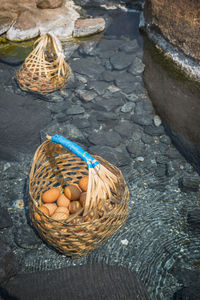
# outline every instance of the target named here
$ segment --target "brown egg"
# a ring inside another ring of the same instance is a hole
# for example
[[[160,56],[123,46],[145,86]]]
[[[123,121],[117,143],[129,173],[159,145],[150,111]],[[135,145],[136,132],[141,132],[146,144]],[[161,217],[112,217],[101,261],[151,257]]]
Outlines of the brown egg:
[[[59,213],[54,213],[51,217],[52,219],[57,220],[64,220],[68,218],[68,215],[67,214],[62,212],[57,212]]]
[[[63,207],[67,207],[68,209],[70,202],[70,200],[63,194],[61,194],[57,200],[57,205]]]
[[[52,216],[57,208],[57,205],[54,203],[47,203],[43,205],[43,206],[47,207],[49,211],[49,215]]]
[[[89,176],[85,176],[81,178],[78,183],[80,188],[81,188],[82,191],[86,192],[88,187]]]
[[[62,206],[58,207],[55,211],[55,213],[66,213],[69,217],[69,209],[66,207],[60,207]]]
[[[53,188],[48,190],[42,194],[42,201],[45,203],[50,203],[55,202],[58,198],[60,194],[60,190],[57,188]]]
[[[67,198],[71,200],[75,200],[75,201],[79,199],[81,192],[77,185],[71,184],[67,186],[66,186],[64,190],[64,193]]]
[[[82,192],[80,195],[80,199],[79,200],[82,207],[86,206],[85,205],[86,200],[87,192]]]
[[[48,216],[50,216],[50,213],[48,208],[47,207],[43,205],[44,206],[40,206],[39,208],[42,212]]]
[[[70,202],[69,208],[69,212],[72,214],[78,212],[76,211],[80,210],[81,207],[82,209],[80,202],[78,201],[74,201]]]

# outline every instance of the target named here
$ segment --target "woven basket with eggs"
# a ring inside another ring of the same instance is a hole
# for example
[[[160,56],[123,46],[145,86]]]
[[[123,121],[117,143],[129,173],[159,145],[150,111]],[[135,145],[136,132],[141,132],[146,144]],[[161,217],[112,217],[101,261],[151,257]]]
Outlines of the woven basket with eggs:
[[[35,92],[42,94],[53,92],[55,90],[62,88],[67,81],[70,77],[72,72],[70,67],[65,61],[61,43],[57,37],[52,33],[47,33],[35,41],[35,47],[25,60],[25,61],[18,71],[16,77],[21,89],[28,91]]]
[[[49,138],[42,144],[38,148],[35,153],[29,177],[30,209],[30,216],[34,226],[44,240],[59,251],[69,256],[74,257],[86,255],[91,250],[107,239],[123,225],[127,218],[129,211],[128,207],[129,195],[128,187],[120,170],[99,156],[91,156],[78,145],[68,140],[61,136],[56,135]]]

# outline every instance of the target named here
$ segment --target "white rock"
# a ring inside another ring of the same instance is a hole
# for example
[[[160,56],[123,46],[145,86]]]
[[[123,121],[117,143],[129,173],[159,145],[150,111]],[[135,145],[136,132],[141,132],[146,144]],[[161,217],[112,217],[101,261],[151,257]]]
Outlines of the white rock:
[[[154,118],[154,123],[156,127],[159,127],[160,126],[162,122],[159,116],[157,115],[155,115]]]

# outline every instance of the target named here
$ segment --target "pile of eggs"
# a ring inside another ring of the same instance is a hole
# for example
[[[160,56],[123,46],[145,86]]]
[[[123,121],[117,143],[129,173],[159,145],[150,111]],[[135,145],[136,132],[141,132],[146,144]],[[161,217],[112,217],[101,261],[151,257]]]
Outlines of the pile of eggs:
[[[63,193],[57,188],[52,188],[44,192],[41,197],[42,204],[38,208],[45,214],[53,219],[58,221],[67,219],[71,215],[76,213],[80,211],[84,208],[85,204],[88,184],[88,176],[84,176],[79,180],[78,184],[69,184],[64,188]]]

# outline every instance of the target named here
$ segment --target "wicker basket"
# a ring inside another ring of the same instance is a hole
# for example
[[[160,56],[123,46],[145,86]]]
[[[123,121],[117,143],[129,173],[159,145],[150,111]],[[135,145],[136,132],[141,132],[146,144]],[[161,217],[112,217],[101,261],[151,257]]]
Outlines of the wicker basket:
[[[30,216],[33,223],[42,238],[48,243],[59,251],[69,256],[75,257],[85,255],[91,250],[96,248],[102,242],[107,239],[123,225],[128,216],[129,211],[128,207],[129,195],[129,191],[125,181],[120,170],[99,156],[94,156],[100,163],[117,176],[119,181],[116,187],[116,192],[112,191],[111,199],[106,200],[107,205],[103,210],[103,214],[100,218],[98,207],[93,208],[86,216],[80,211],[72,215],[64,222],[53,220],[37,208],[41,205],[41,194],[50,188],[57,187],[62,191],[64,187],[70,183],[77,183],[80,178],[88,174],[87,164],[82,159],[59,144],[55,144],[49,141],[45,141],[37,150],[34,156],[29,178],[30,208]]]
[[[39,38],[35,43],[35,47],[25,60],[24,64],[21,67],[17,73],[16,77],[19,84],[22,90],[37,92],[43,94],[52,92],[55,90],[62,88],[71,75],[71,69],[67,63],[65,62],[61,44],[57,37],[52,34],[48,33]]]

